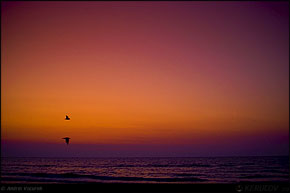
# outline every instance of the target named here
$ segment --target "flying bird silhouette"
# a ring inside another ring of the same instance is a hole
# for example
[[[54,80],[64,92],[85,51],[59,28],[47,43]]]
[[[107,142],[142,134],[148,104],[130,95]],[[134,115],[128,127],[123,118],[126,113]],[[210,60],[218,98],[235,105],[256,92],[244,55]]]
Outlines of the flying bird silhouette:
[[[68,137],[63,138],[61,139],[65,139],[66,144],[68,145],[69,143],[70,138]]]
[[[70,120],[70,119],[66,114],[66,116],[65,120]]]

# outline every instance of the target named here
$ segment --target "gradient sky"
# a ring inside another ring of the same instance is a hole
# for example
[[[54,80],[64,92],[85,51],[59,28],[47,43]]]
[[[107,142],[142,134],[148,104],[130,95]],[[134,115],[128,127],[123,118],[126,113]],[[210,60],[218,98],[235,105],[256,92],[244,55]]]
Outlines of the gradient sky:
[[[64,2],[9,2],[1,1],[1,128],[2,156],[216,156],[247,155],[288,155],[289,149],[289,2],[118,2],[82,2],[78,1]],[[61,137],[71,136],[71,144],[67,147]],[[71,121],[64,121],[66,113],[71,117]]]

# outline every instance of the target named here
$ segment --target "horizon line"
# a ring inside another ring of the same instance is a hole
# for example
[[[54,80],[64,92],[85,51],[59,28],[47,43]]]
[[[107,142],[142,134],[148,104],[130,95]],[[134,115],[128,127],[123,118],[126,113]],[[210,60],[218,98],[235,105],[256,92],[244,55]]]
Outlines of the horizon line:
[[[98,156],[93,156],[89,157],[85,156],[65,156],[61,157],[45,156],[27,156],[29,157],[21,156],[1,156],[1,158],[223,158],[242,157],[289,157],[290,159],[289,154],[287,155],[251,155],[245,156],[247,155],[238,156],[240,155],[226,156],[106,156],[102,157]]]

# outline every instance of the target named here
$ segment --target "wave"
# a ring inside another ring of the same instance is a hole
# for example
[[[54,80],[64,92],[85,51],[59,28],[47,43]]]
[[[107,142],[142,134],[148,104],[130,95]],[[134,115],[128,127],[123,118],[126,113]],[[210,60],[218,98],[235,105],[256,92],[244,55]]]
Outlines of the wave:
[[[112,167],[211,167],[211,165],[205,164],[179,164],[175,165],[167,164],[150,164],[144,165],[124,164],[118,164],[120,165],[109,166]]]
[[[62,179],[66,178],[73,179],[77,179],[84,178],[97,180],[108,181],[135,181],[154,182],[199,182],[208,181],[207,179],[203,179],[194,177],[186,178],[155,178],[135,177],[124,177],[106,176],[88,175],[84,175],[72,173],[64,173],[60,174],[46,173],[7,173],[6,176],[23,176],[41,178],[49,178]]]
[[[178,174],[173,174],[173,176],[178,176],[185,177],[198,176],[203,176],[199,174],[182,173],[176,173]]]
[[[289,175],[266,175],[254,174],[256,175],[252,175],[242,176],[239,178],[243,179],[256,179],[271,178],[289,178]]]
[[[7,165],[3,164],[1,165],[4,166],[10,166],[25,167],[54,167],[57,165],[47,164],[40,164],[42,165],[38,164],[40,165],[36,164],[38,165],[32,164],[16,164],[18,165],[10,164],[12,165],[5,164]]]
[[[274,170],[269,169],[264,169],[266,170],[261,170],[260,173],[275,173],[284,174],[288,174],[289,176],[289,171]]]

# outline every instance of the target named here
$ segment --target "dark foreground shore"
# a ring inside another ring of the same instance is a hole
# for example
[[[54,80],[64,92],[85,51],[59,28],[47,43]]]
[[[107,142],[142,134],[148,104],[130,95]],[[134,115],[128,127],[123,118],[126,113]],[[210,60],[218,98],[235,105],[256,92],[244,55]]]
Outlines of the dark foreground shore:
[[[40,192],[44,193],[49,192],[84,192],[82,193],[91,192],[109,192],[148,193],[169,192],[176,193],[205,192],[285,192],[289,192],[289,183],[275,183],[271,182],[257,183],[249,183],[245,182],[238,184],[146,184],[142,183],[138,184],[120,183],[89,183],[73,184],[39,184],[31,183],[33,184],[5,183],[1,183],[1,192]]]

